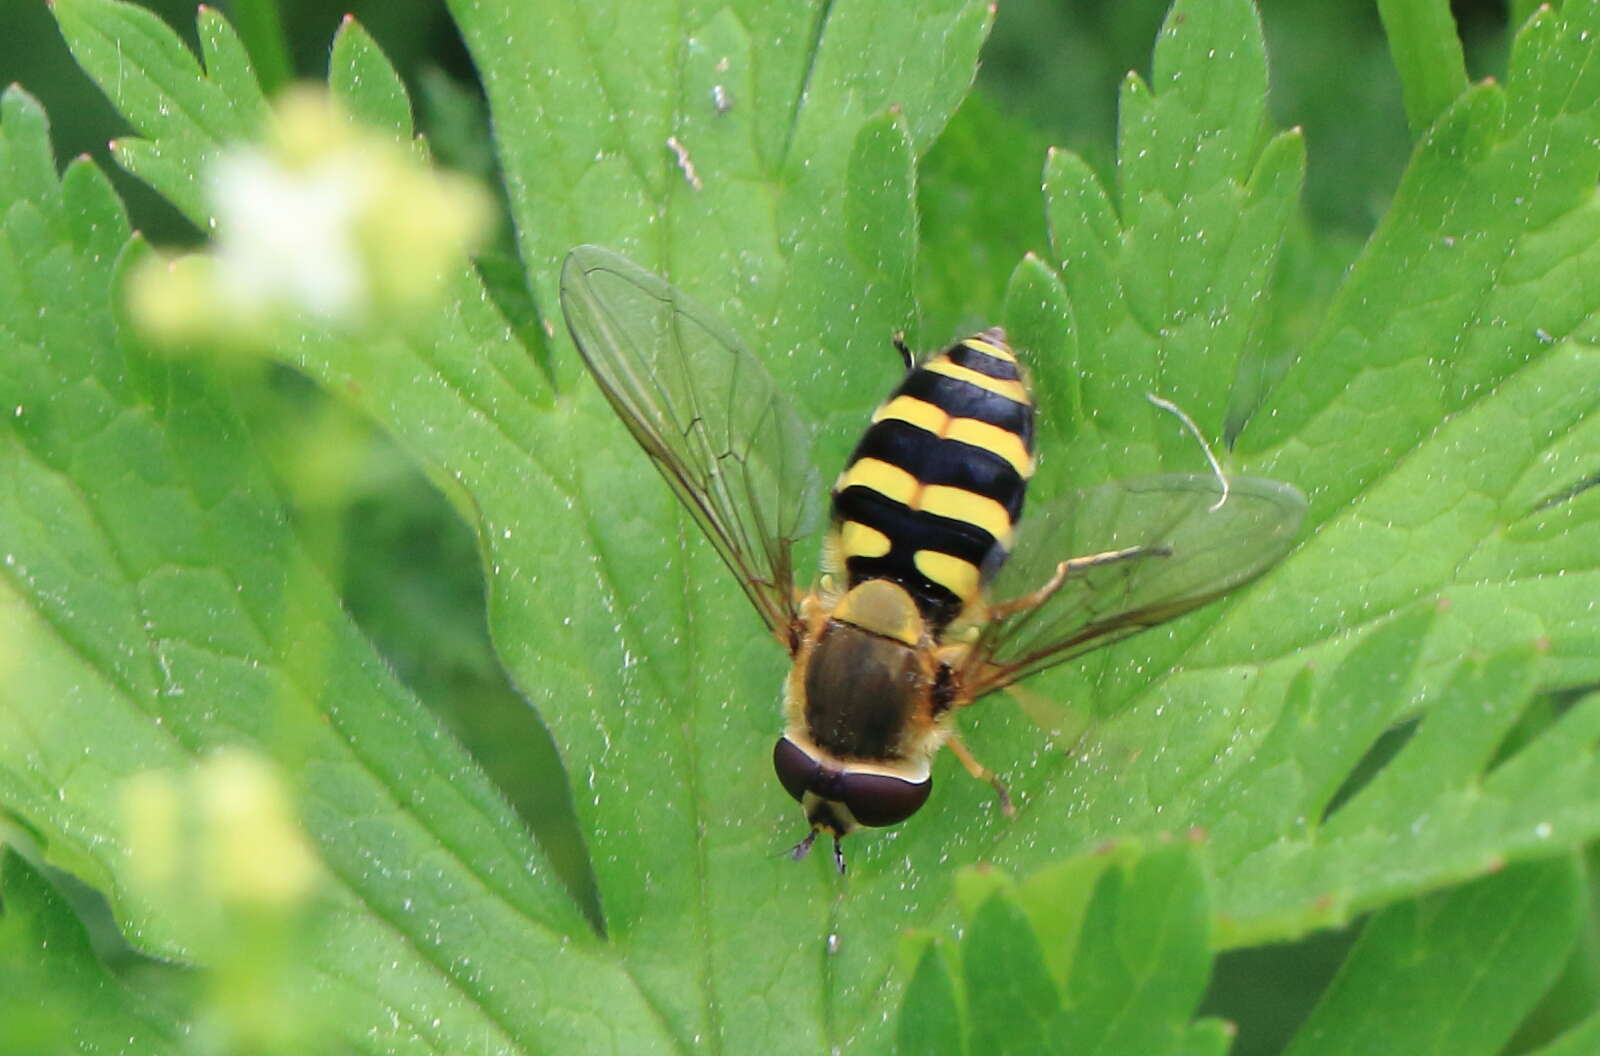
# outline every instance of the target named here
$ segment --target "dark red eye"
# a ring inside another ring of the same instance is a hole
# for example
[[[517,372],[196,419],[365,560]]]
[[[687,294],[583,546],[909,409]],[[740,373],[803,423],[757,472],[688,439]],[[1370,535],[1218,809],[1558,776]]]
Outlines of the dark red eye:
[[[932,776],[921,782],[912,782],[886,775],[845,771],[836,782],[837,796],[860,824],[867,826],[887,826],[903,822],[925,803],[931,790]]]
[[[816,782],[821,771],[821,765],[787,738],[780,738],[776,744],[773,755],[774,768],[782,785],[796,801],[800,801]]]

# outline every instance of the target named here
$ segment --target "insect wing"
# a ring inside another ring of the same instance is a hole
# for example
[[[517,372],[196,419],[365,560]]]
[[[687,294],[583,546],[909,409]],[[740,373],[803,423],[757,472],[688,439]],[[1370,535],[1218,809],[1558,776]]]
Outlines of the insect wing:
[[[1290,548],[1307,506],[1302,494],[1287,484],[1256,478],[1231,478],[1226,501],[1215,476],[1169,475],[1114,482],[1078,492],[1029,512],[1014,554],[995,581],[994,598],[1024,597],[1050,581],[1062,560],[1136,549],[1135,553],[1071,571],[1060,587],[1034,607],[1020,607],[983,627],[963,677],[973,699],[1046,668],[1188,612],[1253,579],[1281,559]]]
[[[792,541],[808,533],[817,504],[818,482],[809,455],[809,432],[761,364],[724,325],[661,278],[602,248],[582,245],[570,253],[561,272],[561,301],[568,328],[585,362],[611,404],[709,538],[769,627],[786,643],[794,609]]]

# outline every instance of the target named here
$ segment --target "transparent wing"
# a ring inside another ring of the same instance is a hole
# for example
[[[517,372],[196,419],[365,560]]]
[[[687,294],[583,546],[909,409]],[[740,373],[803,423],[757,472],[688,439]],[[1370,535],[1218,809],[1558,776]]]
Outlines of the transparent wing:
[[[612,252],[582,245],[570,253],[561,272],[561,302],[567,325],[581,354],[610,403],[709,538],[769,627],[787,643],[794,607],[791,551],[794,540],[809,532],[817,504],[818,482],[809,455],[809,432],[761,364],[710,312],[696,305],[666,281]]]
[[[992,587],[1000,615],[981,628],[962,679],[973,700],[1033,673],[1188,612],[1253,579],[1281,559],[1289,550],[1306,509],[1306,499],[1290,485],[1258,478],[1231,478],[1225,503],[1215,476],[1168,475],[1112,482],[1076,493],[1027,512],[1015,551]],[[1129,551],[1070,571],[1058,588],[1033,606],[1021,605],[1007,611],[1006,600],[1025,597],[1049,583],[1064,559],[1114,554]]]

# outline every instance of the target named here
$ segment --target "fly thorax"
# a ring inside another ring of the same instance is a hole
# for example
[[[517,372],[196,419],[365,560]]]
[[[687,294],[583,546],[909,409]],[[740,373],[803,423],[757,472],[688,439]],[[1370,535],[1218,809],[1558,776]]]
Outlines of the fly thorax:
[[[811,654],[804,678],[804,719],[812,741],[840,760],[894,760],[902,757],[905,742],[920,708],[925,710],[930,688],[918,653],[903,643],[836,620],[829,623]]]
[[[931,686],[920,646],[923,624],[914,602],[904,590],[889,581],[867,581],[850,590],[837,606],[810,655],[804,675],[804,721],[813,742],[839,759],[886,760],[902,759],[918,727],[917,716],[927,711]]]

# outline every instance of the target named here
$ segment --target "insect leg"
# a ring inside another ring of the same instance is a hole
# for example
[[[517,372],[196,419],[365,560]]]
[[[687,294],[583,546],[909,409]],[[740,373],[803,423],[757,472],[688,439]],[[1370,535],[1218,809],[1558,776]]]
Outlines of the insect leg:
[[[1092,568],[1137,558],[1148,557],[1169,557],[1173,554],[1170,548],[1161,546],[1134,546],[1066,560],[1062,565],[1067,576]]]
[[[990,619],[998,619],[1037,607],[1047,600],[1073,575],[1095,568],[1137,558],[1171,556],[1171,550],[1164,547],[1135,546],[1070,559],[1060,562],[1053,577],[1036,591],[992,607],[989,612]]]
[[[946,743],[967,771],[975,778],[987,782],[994,788],[1004,814],[1009,817],[1015,815],[1016,811],[1005,785],[993,772],[981,765],[966,747],[959,737],[952,733]]]
[[[791,858],[797,862],[807,857],[818,834],[819,829],[813,828],[808,835],[788,852]],[[837,870],[841,875],[847,871],[839,834],[833,833],[833,858]]]
[[[915,356],[904,340],[905,336],[903,332],[897,332],[893,337],[893,345],[900,355],[908,372],[915,367]]]

